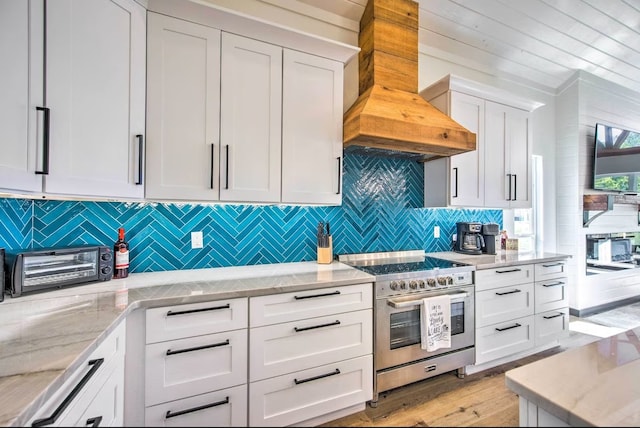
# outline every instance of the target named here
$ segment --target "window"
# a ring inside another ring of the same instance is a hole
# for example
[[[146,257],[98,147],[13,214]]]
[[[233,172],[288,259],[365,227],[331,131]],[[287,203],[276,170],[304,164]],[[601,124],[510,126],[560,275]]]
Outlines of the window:
[[[532,158],[532,208],[528,209],[513,209],[514,230],[514,234],[518,239],[518,246],[520,251],[533,251],[543,248],[543,223],[542,219],[543,211],[543,185],[542,162],[542,157],[535,154]]]

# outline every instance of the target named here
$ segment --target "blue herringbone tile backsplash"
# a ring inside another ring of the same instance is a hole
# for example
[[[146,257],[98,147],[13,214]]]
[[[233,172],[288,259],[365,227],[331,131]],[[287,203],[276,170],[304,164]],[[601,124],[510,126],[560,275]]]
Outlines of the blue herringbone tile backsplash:
[[[458,221],[502,222],[502,210],[483,210],[423,209],[423,165],[414,161],[350,154],[346,154],[344,160],[343,205],[336,207],[257,205],[216,205],[61,201],[0,198],[0,247],[16,249],[85,244],[112,245],[117,238],[117,229],[123,226],[130,244],[132,272],[142,272],[284,262],[311,261],[316,259],[316,226],[319,221],[330,221],[335,254],[414,249],[441,251],[450,250],[450,238]],[[190,249],[191,231],[203,231],[204,249]],[[432,232],[435,224],[441,227],[441,239],[433,239]]]

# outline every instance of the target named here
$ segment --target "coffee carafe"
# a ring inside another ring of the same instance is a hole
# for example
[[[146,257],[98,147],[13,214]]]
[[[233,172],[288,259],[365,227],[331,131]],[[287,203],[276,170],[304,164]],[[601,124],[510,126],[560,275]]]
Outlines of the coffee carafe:
[[[476,255],[481,255],[485,245],[482,233],[482,224],[477,222],[456,222],[457,230],[457,239],[454,246],[454,251],[460,253]]]

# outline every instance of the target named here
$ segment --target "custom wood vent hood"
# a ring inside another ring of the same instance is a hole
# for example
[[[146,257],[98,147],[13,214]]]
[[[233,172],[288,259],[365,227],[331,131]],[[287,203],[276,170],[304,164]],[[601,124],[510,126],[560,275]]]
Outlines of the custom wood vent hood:
[[[359,97],[344,115],[344,146],[346,151],[422,159],[459,154],[476,149],[476,135],[463,127],[448,116],[431,105],[418,94],[418,3],[413,0],[369,0],[360,22],[359,45]]]

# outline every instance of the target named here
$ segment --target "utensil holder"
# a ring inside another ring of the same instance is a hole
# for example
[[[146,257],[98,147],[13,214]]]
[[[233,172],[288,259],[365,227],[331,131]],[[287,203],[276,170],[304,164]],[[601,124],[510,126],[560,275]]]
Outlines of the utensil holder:
[[[329,236],[329,247],[323,247],[317,246],[317,263],[322,264],[328,264],[332,263],[333,259],[332,242],[332,238],[333,237]]]

